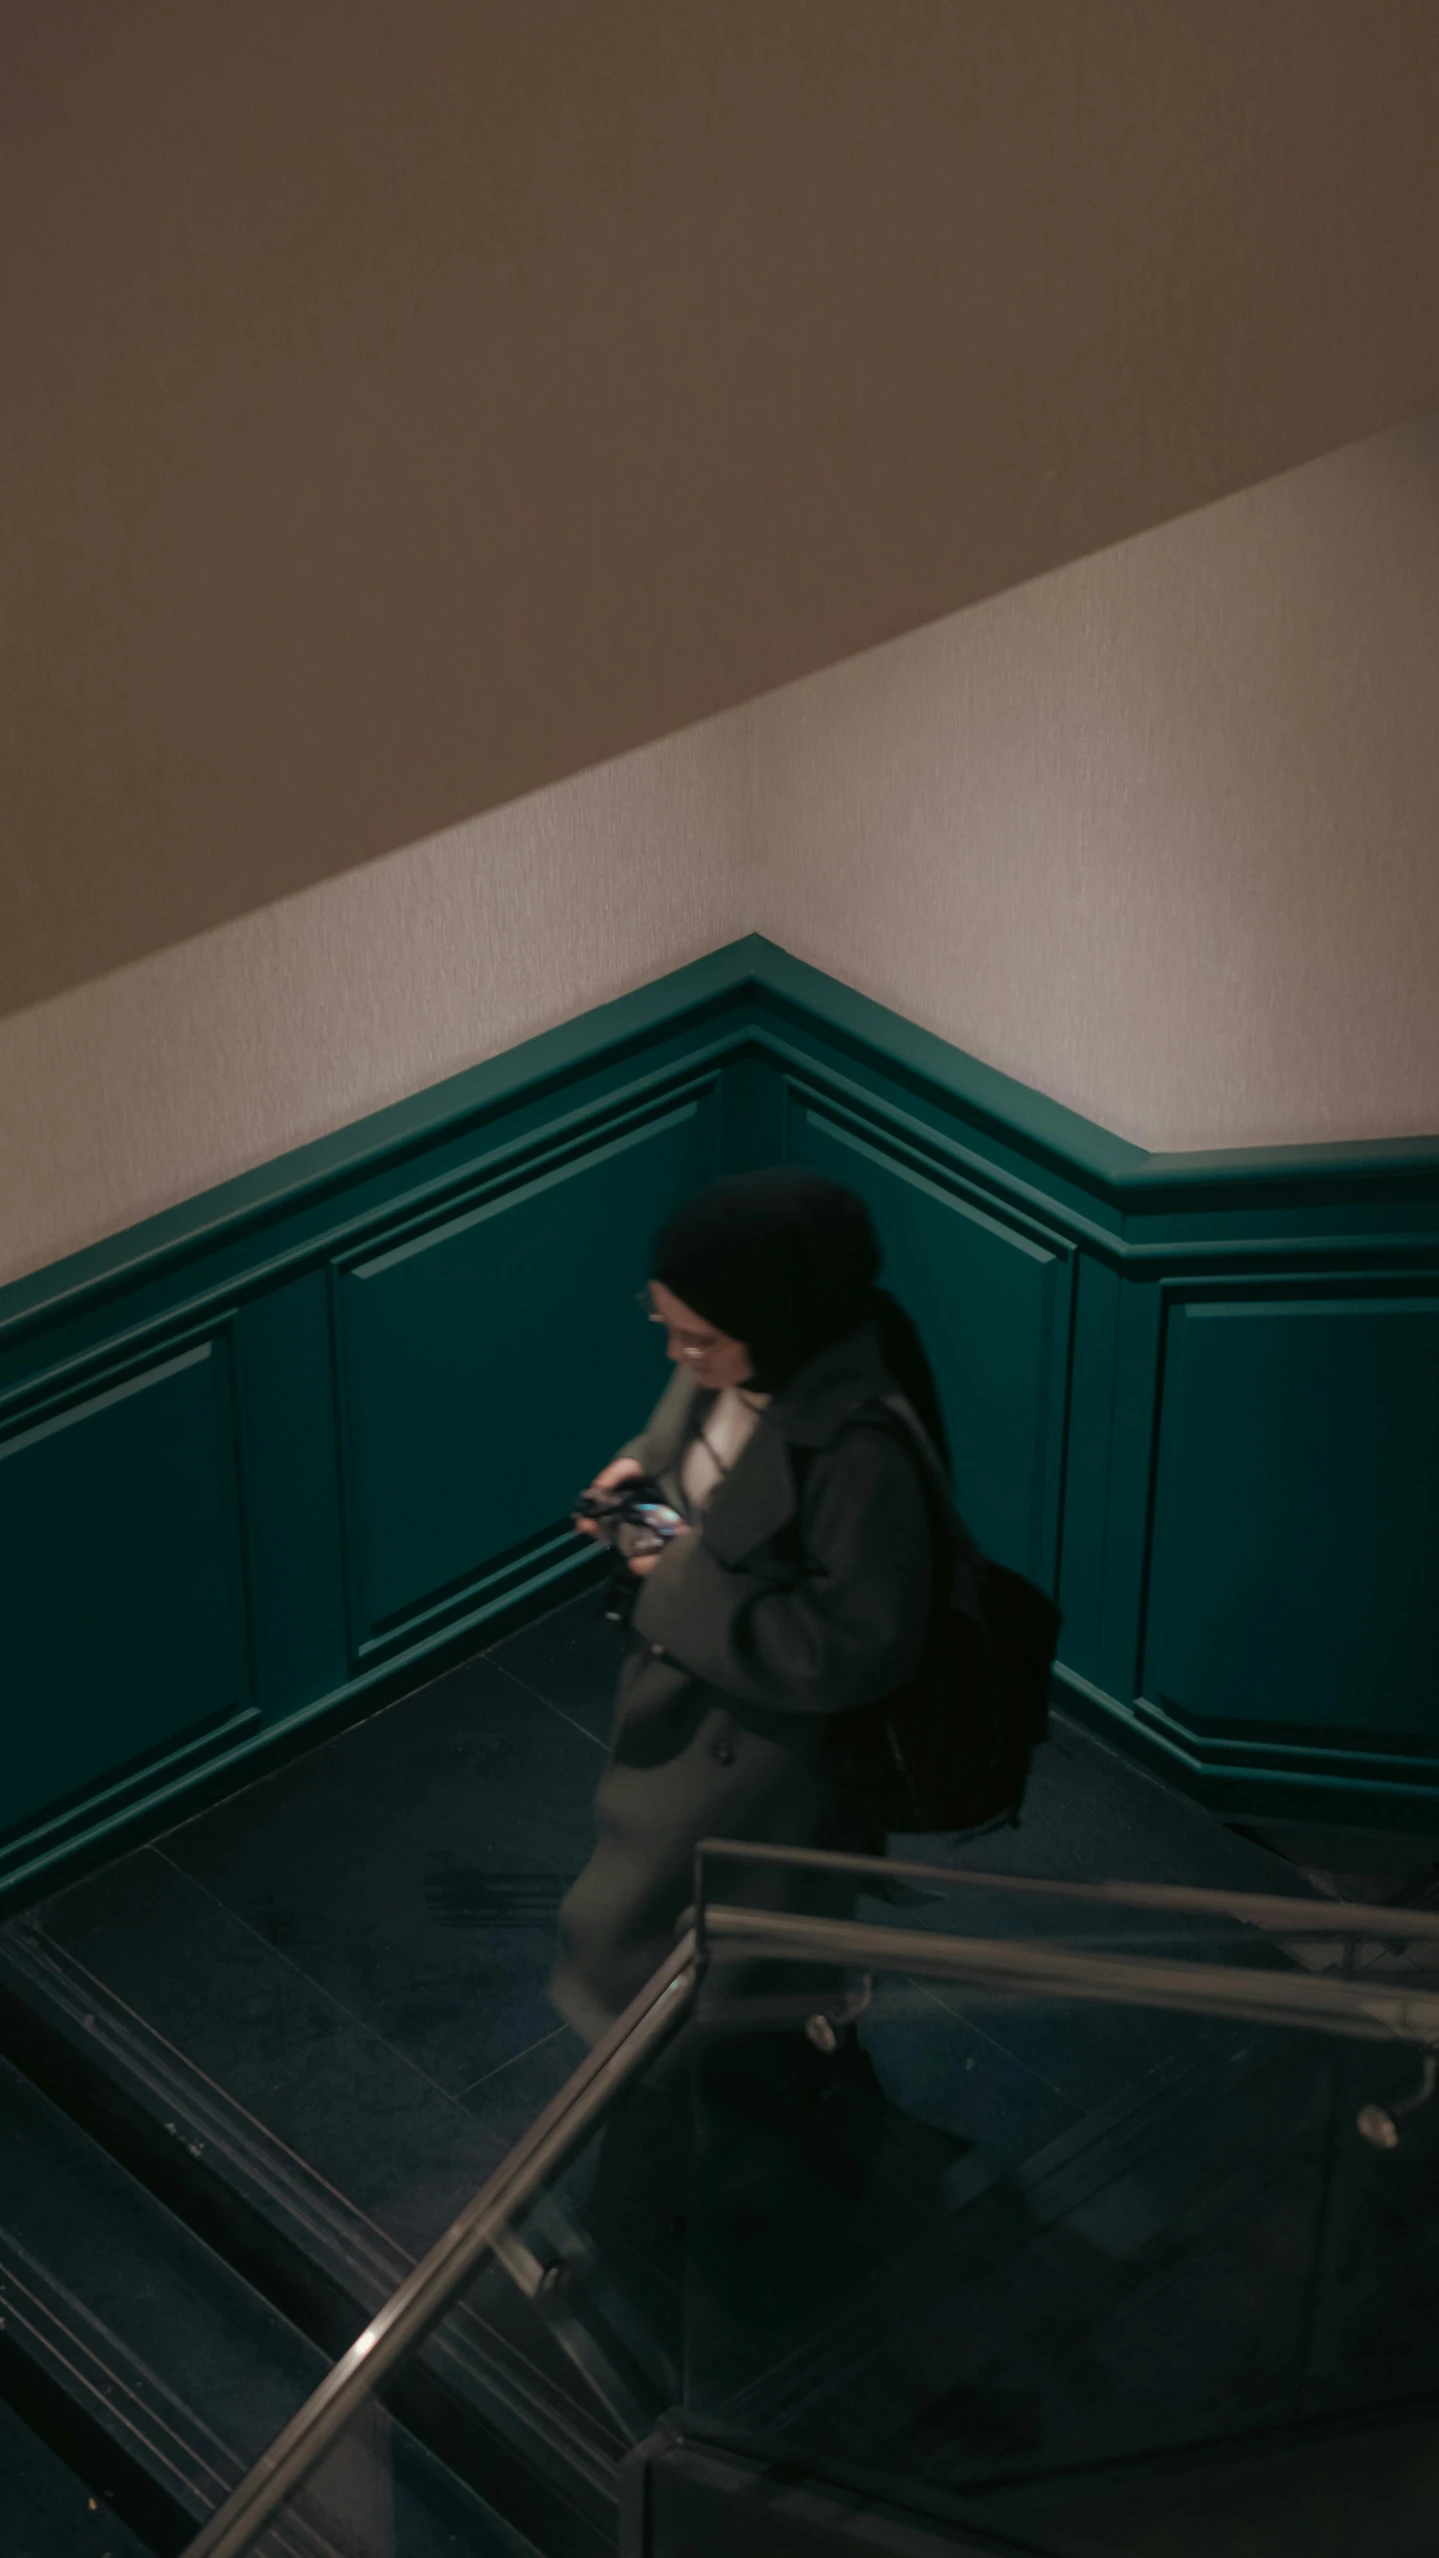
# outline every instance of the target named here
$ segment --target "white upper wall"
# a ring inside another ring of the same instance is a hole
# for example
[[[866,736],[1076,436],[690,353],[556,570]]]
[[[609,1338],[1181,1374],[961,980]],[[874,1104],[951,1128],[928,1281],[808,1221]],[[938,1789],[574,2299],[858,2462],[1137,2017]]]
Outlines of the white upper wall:
[[[741,933],[733,856],[743,781],[729,719],[711,722],[155,954],[0,1022],[0,1282],[15,1277],[415,1092],[702,955]]]
[[[1439,1134],[1439,424],[1429,421],[1345,450],[772,695],[748,711],[757,835],[743,905],[746,920],[796,955],[1134,1142],[1157,1151]]]
[[[1432,423],[1374,439],[583,775],[0,1021],[0,1280],[19,1275],[497,1052],[752,930],[1133,1141],[1160,1150],[1439,1133],[1439,431]]]

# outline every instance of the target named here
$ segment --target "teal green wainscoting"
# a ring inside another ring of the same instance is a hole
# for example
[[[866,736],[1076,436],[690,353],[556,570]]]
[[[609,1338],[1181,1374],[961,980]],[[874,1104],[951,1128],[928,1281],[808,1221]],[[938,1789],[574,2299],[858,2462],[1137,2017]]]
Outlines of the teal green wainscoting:
[[[961,1503],[987,1546],[1058,1591],[1066,1614],[1058,1687],[1072,1707],[1223,1811],[1439,1825],[1439,1142],[1149,1157],[754,937],[0,1292],[0,1657],[5,1693],[0,1885],[12,1898],[223,1785],[592,1579],[596,1561],[567,1528],[571,1496],[647,1408],[665,1373],[661,1346],[634,1308],[653,1228],[681,1197],[722,1170],[788,1157],[836,1174],[871,1201],[892,1281],[929,1342],[954,1444]]]

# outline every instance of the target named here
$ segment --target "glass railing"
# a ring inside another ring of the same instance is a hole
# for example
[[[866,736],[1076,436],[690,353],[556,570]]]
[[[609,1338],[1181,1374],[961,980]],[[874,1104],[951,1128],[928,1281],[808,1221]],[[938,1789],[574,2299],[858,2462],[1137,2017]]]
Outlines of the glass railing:
[[[1127,2549],[1135,2505],[1230,2458],[1282,2449],[1319,2478],[1326,2448],[1374,2415],[1439,2397],[1439,2244],[1432,2205],[1439,2154],[1439,1916],[1321,1902],[1123,1885],[1083,1887],[716,1843],[699,1855],[692,1928],[673,1957],[193,2544],[192,2558],[331,2549],[358,2558],[521,2549],[492,2515],[438,2495],[434,2453],[383,2412],[387,2387],[462,2334],[466,2296],[482,2265],[525,2293],[622,2444],[683,2440],[936,2522],[992,2525],[1016,2549],[1079,2531],[1090,2548]]]
[[[1439,2100],[1439,1921],[1408,1913],[1123,1886],[1084,1891],[918,1869],[848,1867],[854,1915],[827,1924],[759,1906],[792,1893],[798,1858],[737,1849],[705,1856],[698,1911],[702,1966],[694,2028],[695,2180],[689,2219],[684,2412],[688,2433],[905,2500],[958,2498],[995,2520],[1060,2523],[1109,2548],[1130,2480],[1260,2443],[1300,2443],[1439,2391]]]

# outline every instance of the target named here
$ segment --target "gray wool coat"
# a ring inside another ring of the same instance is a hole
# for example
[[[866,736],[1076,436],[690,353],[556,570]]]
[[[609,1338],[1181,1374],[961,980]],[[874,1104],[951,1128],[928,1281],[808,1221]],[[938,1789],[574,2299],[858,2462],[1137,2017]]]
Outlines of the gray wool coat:
[[[715,1487],[699,1529],[678,1539],[640,1583],[617,1693],[611,1754],[597,1793],[595,1852],[563,1902],[552,1994],[563,2015],[593,2044],[640,1990],[673,1946],[680,1917],[693,1901],[693,1850],[705,1836],[878,1854],[884,1839],[863,1795],[865,1709],[895,1694],[917,1673],[927,1648],[933,1568],[931,1532],[917,1461],[862,1405],[897,1389],[870,1321],[808,1363],[771,1402],[728,1476]],[[717,1398],[678,1368],[642,1432],[623,1449],[651,1474],[669,1478]],[[736,1866],[724,1872],[724,1898],[769,1906],[852,1907],[852,1889]],[[811,1450],[798,1495],[794,1451]]]

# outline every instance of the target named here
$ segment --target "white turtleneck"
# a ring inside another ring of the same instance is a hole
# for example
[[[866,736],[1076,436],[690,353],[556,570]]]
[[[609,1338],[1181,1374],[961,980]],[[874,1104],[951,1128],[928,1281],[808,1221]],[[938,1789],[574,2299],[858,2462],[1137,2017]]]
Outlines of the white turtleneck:
[[[717,1484],[730,1472],[771,1399],[770,1395],[737,1387],[721,1389],[704,1423],[703,1434],[695,1438],[684,1452],[680,1468],[680,1479],[687,1508],[695,1519],[701,1516]]]

